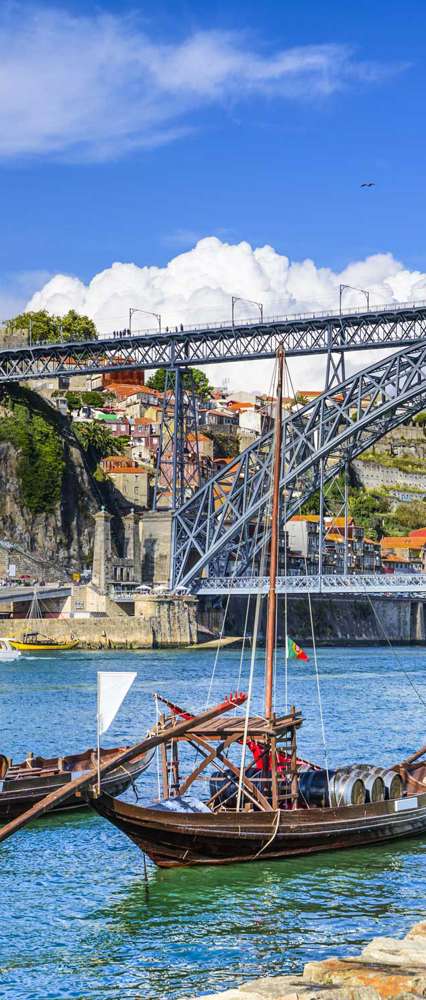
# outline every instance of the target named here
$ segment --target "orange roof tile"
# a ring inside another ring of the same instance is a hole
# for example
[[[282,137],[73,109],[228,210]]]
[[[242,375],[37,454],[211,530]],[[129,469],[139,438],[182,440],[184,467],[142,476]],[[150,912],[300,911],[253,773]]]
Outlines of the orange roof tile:
[[[416,541],[412,536],[386,536],[381,539],[381,547],[384,549],[389,548],[412,549],[420,550],[424,546],[424,542],[419,539]]]

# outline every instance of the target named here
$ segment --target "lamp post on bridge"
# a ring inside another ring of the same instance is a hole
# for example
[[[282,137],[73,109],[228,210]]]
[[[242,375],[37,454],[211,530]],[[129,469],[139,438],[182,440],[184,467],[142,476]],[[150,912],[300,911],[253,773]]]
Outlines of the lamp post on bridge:
[[[235,304],[240,301],[255,305],[259,309],[260,315],[260,321],[263,322],[263,303],[243,297],[233,295],[231,300],[232,304],[231,308],[232,322],[232,326],[234,329]]]
[[[366,297],[367,307],[367,311],[369,311],[369,307],[370,293],[366,290],[362,288],[355,286],[351,286],[347,284],[341,283],[339,286],[339,310],[340,316],[342,313],[342,299],[343,291],[347,289],[353,290],[357,291],[361,293]]]
[[[161,314],[150,311],[145,310],[137,307],[129,307],[129,332],[131,333],[132,318],[135,313],[141,313],[147,315],[153,316],[157,320],[160,334],[162,329],[161,324]]]

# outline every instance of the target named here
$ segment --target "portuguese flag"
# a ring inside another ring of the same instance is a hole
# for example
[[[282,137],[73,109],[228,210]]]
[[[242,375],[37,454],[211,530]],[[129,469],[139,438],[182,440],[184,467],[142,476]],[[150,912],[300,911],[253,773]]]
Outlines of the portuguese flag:
[[[290,659],[295,658],[299,660],[307,661],[309,658],[305,651],[293,640],[287,635],[287,658]]]

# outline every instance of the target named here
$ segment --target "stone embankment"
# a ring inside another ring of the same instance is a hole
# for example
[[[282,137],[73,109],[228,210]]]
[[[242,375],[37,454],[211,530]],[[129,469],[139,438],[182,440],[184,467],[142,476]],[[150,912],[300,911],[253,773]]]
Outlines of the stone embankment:
[[[175,598],[175,599],[147,597],[140,601],[139,614],[131,617],[124,614],[116,617],[44,619],[5,619],[1,621],[1,632],[4,636],[22,639],[25,633],[38,632],[56,641],[68,641],[76,638],[80,649],[146,649],[172,647],[185,647],[197,643],[196,602],[193,598]]]
[[[332,958],[322,961],[308,963],[301,975],[288,975],[262,978],[220,993],[205,995],[197,1000],[394,1000],[409,1000],[426,996],[426,921],[414,926],[403,940],[383,937],[375,938],[364,948],[359,956],[344,958]]]

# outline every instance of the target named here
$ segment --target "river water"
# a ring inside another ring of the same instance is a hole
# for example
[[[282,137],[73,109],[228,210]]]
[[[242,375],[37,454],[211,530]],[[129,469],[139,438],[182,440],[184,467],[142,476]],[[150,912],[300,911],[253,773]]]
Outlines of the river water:
[[[309,859],[214,868],[159,871],[148,862],[145,882],[142,853],[120,832],[93,814],[83,812],[41,820],[1,846],[0,876],[1,923],[0,948],[0,996],[9,1000],[153,1000],[188,997],[218,991],[259,975],[298,971],[306,960],[355,952],[375,934],[400,935],[414,922],[425,918],[425,843],[419,839],[379,848],[320,855]],[[205,706],[215,653],[191,651],[135,653],[72,653],[43,658],[35,657],[0,666],[2,751],[18,760],[30,750],[46,754],[73,752],[95,744],[96,670],[137,670],[137,679],[103,743],[112,746],[141,738],[154,716],[152,693],[155,689],[196,711]],[[320,684],[330,765],[358,761],[391,764],[425,742],[425,708],[416,691],[426,700],[426,651],[422,649],[326,649],[319,650]],[[311,659],[308,664],[292,661],[290,668],[291,698],[307,718],[299,738],[299,751],[321,763],[324,758],[315,674]],[[223,651],[215,671],[211,701],[219,701],[236,686],[240,662],[239,651]],[[149,798],[156,794],[156,766],[142,778],[141,792]],[[279,668],[276,703],[282,707],[283,681]],[[260,693],[263,665],[259,653],[256,688]],[[247,684],[248,661],[243,663],[242,688]]]

